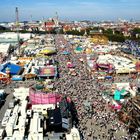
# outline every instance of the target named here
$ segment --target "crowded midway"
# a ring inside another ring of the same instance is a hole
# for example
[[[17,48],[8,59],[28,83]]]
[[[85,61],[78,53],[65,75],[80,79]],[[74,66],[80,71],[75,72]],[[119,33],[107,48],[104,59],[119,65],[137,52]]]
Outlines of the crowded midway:
[[[140,123],[139,116],[140,107],[139,100],[140,102],[139,80],[140,62],[134,54],[127,53],[122,50],[127,47],[127,43],[125,44],[109,42],[106,37],[100,36],[100,38],[95,36],[93,37],[65,35],[48,35],[32,35],[32,38],[28,35],[24,35],[26,39],[20,47],[7,46],[8,56],[3,48],[4,53],[0,51],[1,57],[5,55],[5,56],[0,63],[0,76],[1,88],[0,92],[1,104],[1,113],[0,117],[1,121],[1,127],[0,132],[5,135],[0,137],[5,140],[24,140],[22,139],[34,140],[38,139],[51,140],[57,139],[68,140],[136,140],[140,139]],[[14,119],[14,123],[10,121]]]

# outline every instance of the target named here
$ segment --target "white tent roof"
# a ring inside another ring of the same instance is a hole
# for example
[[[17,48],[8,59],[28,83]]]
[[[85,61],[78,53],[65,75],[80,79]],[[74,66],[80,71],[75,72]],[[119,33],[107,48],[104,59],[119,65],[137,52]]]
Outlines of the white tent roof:
[[[0,52],[5,53],[7,53],[10,47],[10,44],[8,43],[3,43],[5,44],[0,44]]]

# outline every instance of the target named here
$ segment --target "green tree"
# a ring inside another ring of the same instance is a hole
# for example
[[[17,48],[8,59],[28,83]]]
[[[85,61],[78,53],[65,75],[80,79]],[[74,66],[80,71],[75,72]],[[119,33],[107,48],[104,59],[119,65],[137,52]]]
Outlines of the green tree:
[[[105,36],[107,36],[110,41],[119,42],[124,42],[125,41],[125,37],[123,35],[119,35],[115,34],[116,35],[110,34],[105,34]]]
[[[132,30],[133,34],[140,34],[140,28],[135,28]]]
[[[103,30],[103,33],[106,34],[111,34],[109,35],[113,34],[113,30],[111,29],[106,29],[108,30]]]

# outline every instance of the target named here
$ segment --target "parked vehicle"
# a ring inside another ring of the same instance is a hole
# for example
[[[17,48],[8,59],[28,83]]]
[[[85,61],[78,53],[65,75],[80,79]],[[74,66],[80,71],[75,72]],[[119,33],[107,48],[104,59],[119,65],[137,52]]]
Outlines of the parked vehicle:
[[[5,137],[5,133],[6,134],[4,129],[0,129],[0,140],[1,140]]]
[[[15,102],[16,101],[12,100],[9,102],[9,106],[10,110],[12,108],[14,108]]]

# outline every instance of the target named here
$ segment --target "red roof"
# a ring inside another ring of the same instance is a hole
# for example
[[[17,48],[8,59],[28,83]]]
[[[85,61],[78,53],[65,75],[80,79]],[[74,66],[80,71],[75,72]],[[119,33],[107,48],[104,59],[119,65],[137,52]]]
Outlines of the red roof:
[[[44,26],[45,30],[46,30],[50,31],[54,29],[55,25],[55,23],[50,21],[48,22],[43,23],[46,24]]]
[[[62,28],[65,30],[71,30],[73,28],[69,25],[66,25]]]
[[[45,22],[45,26],[54,26],[56,24],[53,22]]]

